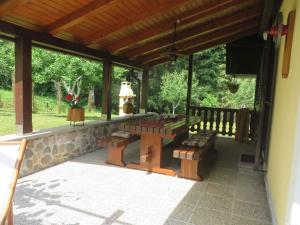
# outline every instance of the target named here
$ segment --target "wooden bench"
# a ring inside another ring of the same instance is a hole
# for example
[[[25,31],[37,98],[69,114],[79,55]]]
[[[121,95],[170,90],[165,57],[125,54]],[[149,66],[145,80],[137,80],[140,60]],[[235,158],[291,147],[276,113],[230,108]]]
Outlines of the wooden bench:
[[[176,148],[173,152],[173,157],[181,160],[181,166],[180,171],[178,174],[179,177],[181,177],[189,179],[201,181],[203,180],[203,176],[201,175],[199,170],[201,161],[203,161],[206,157],[209,152],[209,151],[215,154],[215,147],[214,149],[215,138],[216,134],[212,133],[209,138],[205,138],[208,139],[202,144],[198,146],[196,146],[196,144],[192,146],[184,145],[181,146]]]
[[[139,139],[139,138],[140,137],[135,135],[128,138],[118,137],[106,137],[99,140],[98,145],[100,147],[107,147],[108,149],[108,157],[105,163],[125,167],[126,165],[124,161],[123,156],[124,151],[128,144],[129,144]]]

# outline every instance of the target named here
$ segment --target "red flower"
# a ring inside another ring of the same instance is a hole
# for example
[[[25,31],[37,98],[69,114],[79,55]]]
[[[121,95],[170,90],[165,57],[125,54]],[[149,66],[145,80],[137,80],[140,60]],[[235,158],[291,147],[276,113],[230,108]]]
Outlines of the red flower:
[[[78,95],[76,98],[76,101],[79,101],[80,97]]]
[[[68,101],[72,101],[73,99],[73,95],[69,94],[68,93],[65,97],[66,100]]]

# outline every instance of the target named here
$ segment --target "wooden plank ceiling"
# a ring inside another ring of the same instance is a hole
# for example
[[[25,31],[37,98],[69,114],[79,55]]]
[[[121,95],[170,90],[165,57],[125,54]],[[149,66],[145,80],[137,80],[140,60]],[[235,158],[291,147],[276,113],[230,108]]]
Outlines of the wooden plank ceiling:
[[[170,60],[165,54],[173,45],[174,29],[175,21],[179,20],[176,37],[176,48],[182,53],[187,55],[216,45],[225,43],[258,33],[265,0],[125,0],[7,0],[0,3],[0,19],[35,31],[45,32],[70,42],[80,43],[92,48],[109,52],[114,55],[118,55],[129,59],[133,59],[143,65],[153,66]]]

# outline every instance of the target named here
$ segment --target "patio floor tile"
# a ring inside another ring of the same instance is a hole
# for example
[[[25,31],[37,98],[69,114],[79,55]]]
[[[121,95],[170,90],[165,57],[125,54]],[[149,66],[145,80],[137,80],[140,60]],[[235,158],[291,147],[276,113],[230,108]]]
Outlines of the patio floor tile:
[[[107,154],[107,150],[98,150],[31,175],[19,179],[16,190],[14,201],[15,225],[57,225],[68,224],[93,225],[97,224],[106,225],[195,225],[271,225],[271,220],[266,198],[263,180],[263,174],[247,169],[238,169],[239,144],[228,138],[218,138],[216,148],[219,152],[217,163],[212,167],[208,169],[203,182],[197,182],[190,180],[142,171],[112,166],[104,164]],[[138,159],[138,141],[128,146],[125,152],[125,160],[130,161]]]
[[[246,202],[235,200],[234,203],[233,210],[233,214],[249,218],[250,219],[255,219],[267,222],[271,222],[271,218],[269,210],[269,208],[265,206],[254,204],[247,202]]]
[[[231,213],[232,209],[233,199],[231,198],[227,198],[206,194],[201,196],[198,202],[197,208],[200,208],[196,210],[201,210],[201,208],[204,208],[211,209],[224,212]]]
[[[230,214],[228,213],[224,213],[219,211],[201,208],[195,210],[189,222],[195,225],[230,225]]]
[[[260,221],[247,218],[238,216],[232,216],[231,223],[231,225],[271,225],[271,223],[268,223]]]

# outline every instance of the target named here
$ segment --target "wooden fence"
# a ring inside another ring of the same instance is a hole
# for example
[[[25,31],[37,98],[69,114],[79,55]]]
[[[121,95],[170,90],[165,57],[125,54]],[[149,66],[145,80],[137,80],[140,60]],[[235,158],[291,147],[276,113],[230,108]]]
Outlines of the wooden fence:
[[[195,106],[190,106],[190,112],[192,116],[199,116],[201,119],[201,121],[191,126],[190,129],[191,132],[198,132],[201,130],[211,130],[215,131],[219,134],[226,136],[234,136],[236,131],[236,123],[237,119],[238,109],[220,108],[203,107]],[[253,138],[255,126],[255,111],[250,111],[250,119],[249,134],[249,138]]]

